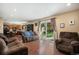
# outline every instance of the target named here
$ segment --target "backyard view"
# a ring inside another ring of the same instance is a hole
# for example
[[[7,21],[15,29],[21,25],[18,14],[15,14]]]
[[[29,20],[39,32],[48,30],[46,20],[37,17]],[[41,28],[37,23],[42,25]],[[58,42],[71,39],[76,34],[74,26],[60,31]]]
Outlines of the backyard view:
[[[41,37],[44,38],[49,38],[49,40],[52,36],[53,38],[53,29],[50,22],[45,22],[41,23]]]
[[[51,23],[47,23],[47,37],[49,37],[49,38],[53,36],[53,29],[51,25]]]

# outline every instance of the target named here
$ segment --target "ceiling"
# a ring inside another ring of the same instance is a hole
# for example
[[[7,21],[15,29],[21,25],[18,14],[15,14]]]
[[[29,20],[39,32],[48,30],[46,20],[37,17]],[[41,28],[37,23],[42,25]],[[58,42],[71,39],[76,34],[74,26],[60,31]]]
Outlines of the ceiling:
[[[74,10],[79,9],[79,4],[77,3],[74,4],[74,3],[69,6],[67,6],[67,3],[0,3],[0,17],[1,17],[5,20],[9,20],[13,19],[18,20],[32,20],[41,18],[46,17],[52,15],[60,14],[61,13],[70,11]]]

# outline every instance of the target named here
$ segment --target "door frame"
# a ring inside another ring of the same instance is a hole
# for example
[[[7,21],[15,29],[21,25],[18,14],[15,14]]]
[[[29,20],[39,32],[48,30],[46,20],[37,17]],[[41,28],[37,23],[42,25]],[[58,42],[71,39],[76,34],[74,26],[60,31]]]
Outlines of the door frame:
[[[53,36],[49,38],[47,36],[47,23],[50,22],[51,24],[51,20],[43,20],[45,21],[41,21],[40,24],[39,31],[40,35],[40,39],[42,39],[41,34],[42,36],[41,28],[41,24],[45,23],[46,29],[46,34],[44,39],[53,39],[55,37]],[[53,33],[54,33],[54,32],[53,31]]]

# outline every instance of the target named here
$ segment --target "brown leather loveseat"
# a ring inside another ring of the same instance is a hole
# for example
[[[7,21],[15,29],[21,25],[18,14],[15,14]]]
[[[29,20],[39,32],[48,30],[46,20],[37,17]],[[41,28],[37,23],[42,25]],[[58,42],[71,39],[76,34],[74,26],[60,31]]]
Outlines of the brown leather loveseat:
[[[64,52],[68,54],[75,54],[75,52],[79,53],[79,37],[77,32],[60,32],[60,36],[59,34],[60,39],[58,39],[55,41],[56,45],[56,48],[60,51]]]
[[[20,36],[9,38],[8,38],[2,34],[0,32],[0,55],[27,55],[28,53],[28,48],[23,44]]]

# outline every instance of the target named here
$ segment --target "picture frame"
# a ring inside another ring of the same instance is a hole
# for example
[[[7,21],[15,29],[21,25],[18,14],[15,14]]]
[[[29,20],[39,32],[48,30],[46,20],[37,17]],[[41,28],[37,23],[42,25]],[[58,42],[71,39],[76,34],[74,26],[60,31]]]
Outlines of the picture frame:
[[[60,28],[64,28],[65,26],[65,24],[64,23],[60,23]]]
[[[73,19],[69,21],[69,25],[74,25],[75,24],[75,20]]]

